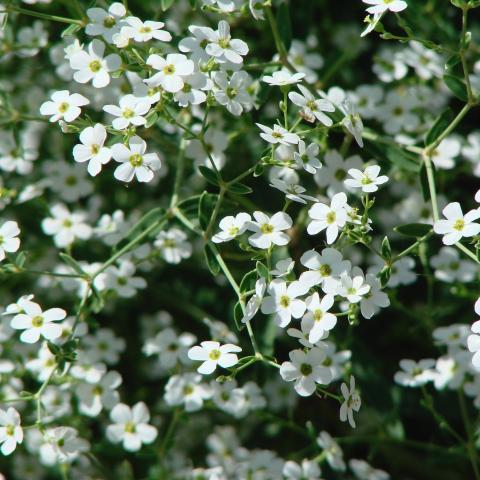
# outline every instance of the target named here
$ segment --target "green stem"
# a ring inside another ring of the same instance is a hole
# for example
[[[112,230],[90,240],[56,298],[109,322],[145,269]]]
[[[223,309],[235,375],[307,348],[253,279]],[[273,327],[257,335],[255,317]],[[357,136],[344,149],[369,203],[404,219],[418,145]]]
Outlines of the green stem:
[[[10,5],[6,7],[5,6],[5,10],[0,10],[0,13],[9,13],[13,12],[31,16],[42,19],[64,23],[72,24],[76,24],[81,26],[85,26],[83,21],[69,18],[46,14]]]
[[[467,435],[468,441],[466,445],[468,453],[474,474],[476,480],[480,480],[480,472],[478,462],[474,435],[472,431],[472,428],[469,417],[462,385],[458,390],[458,398],[461,415],[462,417]]]

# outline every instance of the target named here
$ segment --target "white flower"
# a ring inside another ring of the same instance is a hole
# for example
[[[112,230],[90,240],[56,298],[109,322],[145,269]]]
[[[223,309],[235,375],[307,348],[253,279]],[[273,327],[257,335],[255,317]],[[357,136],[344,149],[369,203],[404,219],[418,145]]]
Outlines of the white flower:
[[[116,117],[112,122],[113,128],[120,130],[127,128],[130,125],[138,126],[143,125],[147,122],[144,116],[150,109],[150,104],[147,100],[142,100],[129,93],[128,95],[122,96],[119,101],[119,106],[113,105],[105,105],[103,108],[104,111]]]
[[[234,239],[245,232],[247,229],[251,220],[251,216],[247,213],[241,212],[235,216],[229,216],[225,217],[220,221],[219,226],[221,231],[214,235],[213,234],[212,241],[215,243],[220,243],[229,241]]]
[[[204,362],[197,369],[198,373],[205,375],[210,374],[216,369],[218,365],[223,368],[230,368],[238,363],[237,353],[242,351],[241,347],[231,344],[225,344],[221,346],[219,342],[211,341],[203,341],[201,344],[190,348],[188,352],[188,356],[191,360]]]
[[[337,321],[336,316],[328,311],[334,305],[334,295],[326,295],[320,300],[318,292],[317,292],[306,298],[305,303],[307,311],[302,320],[302,330],[306,330],[309,331],[308,341],[312,344],[316,343],[324,336],[325,332],[329,331],[336,325]]]
[[[165,24],[161,22],[149,21],[142,22],[138,17],[130,16],[125,19],[126,25],[121,28],[121,35],[123,35],[127,38],[132,38],[137,42],[145,42],[149,41],[153,38],[163,42],[170,42],[172,38],[171,34],[165,30],[162,30]]]
[[[315,83],[318,78],[316,71],[322,67],[324,63],[323,58],[317,53],[307,53],[307,49],[306,44],[296,39],[293,39],[287,56],[289,62],[294,66],[296,70],[306,74],[305,80],[310,83]],[[279,56],[275,56],[273,60],[278,60]]]
[[[64,204],[55,204],[50,210],[52,217],[47,218],[42,221],[42,230],[48,235],[54,236],[54,242],[57,247],[62,248],[69,246],[78,238],[84,240],[90,239],[92,233],[92,229],[89,225],[85,223],[86,217],[86,213],[78,211],[71,213]]]
[[[86,13],[90,20],[85,29],[85,33],[88,35],[95,36],[102,35],[107,42],[112,43],[113,35],[119,32],[120,28],[123,23],[121,20],[125,17],[126,13],[125,6],[119,2],[114,2],[108,7],[108,12],[103,9],[95,7],[93,8],[89,8]]]
[[[287,283],[279,279],[274,279],[268,287],[268,292],[270,296],[264,298],[262,302],[261,309],[262,313],[267,314],[275,314],[274,321],[282,328],[286,327],[291,322],[291,317],[298,318],[302,317],[306,308],[304,301],[298,298],[306,294],[309,287],[297,281],[293,281],[287,287]]]
[[[114,364],[118,362],[120,353],[125,349],[126,344],[124,339],[115,337],[114,333],[110,329],[102,328],[96,331],[95,335],[88,335],[82,339],[82,343],[85,347],[88,357],[97,361],[104,361],[109,364]]]
[[[242,70],[233,73],[233,75],[229,78],[225,72],[215,72],[213,75],[213,79],[217,88],[214,92],[215,98],[220,105],[226,106],[227,110],[233,115],[238,116],[245,110],[250,110],[253,104],[253,99],[246,89],[253,83],[249,74]]]
[[[356,427],[355,421],[353,416],[353,412],[359,412],[361,405],[361,399],[355,387],[355,379],[353,375],[350,378],[350,385],[349,389],[346,383],[342,383],[341,390],[344,400],[340,408],[340,420],[343,422],[348,421],[351,427],[354,428]]]
[[[175,93],[174,97],[178,104],[183,107],[187,107],[189,104],[194,105],[198,105],[205,102],[207,98],[205,91],[211,90],[213,87],[213,81],[208,76],[201,72],[194,72],[193,74],[183,77],[182,78],[184,84],[181,90]]]
[[[365,461],[357,459],[351,459],[349,462],[349,466],[352,471],[359,480],[390,480],[390,475],[386,472],[382,470],[374,468]]]
[[[317,439],[318,445],[323,449],[323,453],[325,453],[327,462],[333,470],[338,471],[345,471],[346,467],[345,463],[343,459],[343,452],[341,448],[338,443],[334,440],[328,432],[322,431]]]
[[[150,182],[154,176],[154,171],[160,170],[161,162],[157,153],[145,153],[147,145],[144,140],[137,136],[134,136],[129,139],[129,143],[128,147],[121,143],[113,145],[111,149],[114,160],[122,164],[114,170],[114,177],[121,181],[128,182],[132,181],[135,176],[138,182]]]
[[[290,216],[283,212],[277,212],[271,218],[259,211],[255,211],[252,215],[256,220],[249,223],[248,229],[255,232],[248,240],[250,244],[256,248],[265,249],[269,248],[273,245],[277,245],[281,246],[286,245],[289,241],[289,236],[284,231],[292,227],[292,220]]]
[[[365,3],[373,6],[366,9],[367,12],[373,14],[377,15],[383,13],[387,11],[394,12],[399,12],[405,10],[407,7],[407,3],[402,0],[361,0]]]
[[[402,359],[399,363],[399,365],[402,370],[395,373],[394,378],[395,382],[403,386],[410,387],[415,387],[423,385],[434,380],[435,372],[432,370],[435,365],[435,360],[431,359],[423,359],[418,362],[408,359]]]
[[[255,286],[255,294],[250,298],[245,307],[245,313],[241,320],[242,323],[249,321],[254,317],[260,308],[266,288],[266,281],[264,277],[257,279]]]
[[[249,9],[251,13],[255,20],[263,20],[265,19],[264,15],[263,6],[263,0],[249,0]]]
[[[79,384],[76,390],[76,392],[79,402],[79,409],[81,413],[91,417],[95,417],[99,415],[103,408],[110,409],[119,402],[119,395],[116,390],[122,382],[122,378],[118,372],[114,371],[110,371],[103,376],[99,382],[95,384],[85,383]]]
[[[158,234],[154,243],[155,247],[159,248],[162,256],[167,263],[176,264],[180,263],[182,259],[185,259],[190,257],[192,253],[192,247],[190,243],[186,241],[188,236],[181,230],[177,228],[172,228],[167,231],[163,231]]]
[[[301,81],[305,76],[303,72],[291,73],[289,70],[284,69],[276,71],[271,75],[266,75],[262,77],[262,81],[270,85],[277,86],[283,86],[288,85],[295,84]]]
[[[328,278],[339,277],[342,273],[350,271],[351,267],[350,261],[344,260],[342,254],[337,250],[333,248],[324,248],[320,254],[314,250],[310,250],[304,253],[301,258],[300,261],[302,265],[309,269],[308,271],[302,273],[299,280],[302,283],[308,284],[309,287],[317,285],[322,285]]]
[[[331,102],[325,99],[316,99],[312,93],[305,87],[301,85],[298,85],[298,89],[300,90],[301,94],[297,92],[291,92],[287,95],[291,101],[302,109],[301,111],[303,118],[310,122],[314,122],[316,118],[319,122],[328,127],[333,125],[333,120],[322,112],[334,112],[335,108]]]
[[[349,169],[348,174],[353,178],[344,180],[344,184],[352,188],[361,188],[364,193],[370,193],[374,192],[378,190],[378,185],[388,182],[388,177],[384,175],[379,176],[380,171],[380,167],[377,165],[372,165],[365,168],[363,172],[357,169]]]
[[[128,451],[135,452],[139,450],[143,444],[148,444],[153,443],[157,436],[157,429],[153,426],[148,424],[150,416],[147,406],[143,402],[139,402],[131,408],[126,405],[121,403],[116,405],[110,413],[110,419],[114,424],[107,427],[106,433],[107,437],[111,442],[116,443],[122,442],[124,448]]]
[[[72,94],[67,90],[55,91],[51,96],[51,101],[44,102],[40,107],[40,113],[43,115],[50,115],[50,122],[55,122],[63,118],[67,122],[71,122],[77,118],[81,113],[80,107],[88,104],[91,102],[82,95],[76,93]]]
[[[318,200],[316,198],[305,194],[306,188],[295,184],[286,182],[280,179],[275,179],[275,178],[271,180],[270,186],[279,190],[285,193],[286,198],[292,201],[305,204],[307,203],[307,201],[315,202]]]
[[[388,295],[384,292],[381,291],[381,284],[379,279],[374,274],[366,274],[365,279],[366,283],[370,286],[370,290],[364,295],[360,301],[360,310],[363,317],[369,319],[381,308],[389,307],[390,301]]]
[[[294,133],[290,132],[277,124],[274,124],[273,129],[258,123],[255,124],[263,131],[260,135],[264,140],[271,144],[278,144],[285,145],[298,144],[300,140],[298,136]]]
[[[314,174],[323,166],[320,162],[317,157],[319,153],[319,145],[315,143],[312,143],[307,146],[303,140],[300,140],[298,144],[298,152],[294,152],[294,159],[298,166],[302,168],[309,173]]]
[[[230,35],[230,26],[226,21],[221,20],[218,25],[218,30],[213,32],[209,39],[209,43],[205,46],[206,53],[216,58],[218,62],[222,63],[229,61],[235,64],[239,64],[243,62],[243,58],[249,51],[248,45],[243,41],[239,39],[232,39]]]
[[[92,85],[96,88],[102,88],[106,86],[110,83],[110,74],[108,73],[119,69],[122,63],[121,58],[116,54],[109,54],[104,59],[105,44],[99,40],[95,39],[88,45],[88,53],[83,50],[74,54],[70,58],[70,65],[72,69],[76,71],[73,76],[74,80],[82,84],[92,81]]]
[[[468,350],[474,354],[472,358],[472,364],[479,372],[480,370],[480,320],[478,320],[472,324],[471,328],[472,334],[468,336],[467,342]],[[480,315],[480,298],[476,301],[474,309],[477,315]]]
[[[332,379],[330,370],[322,365],[325,354],[320,348],[313,348],[306,352],[299,350],[289,352],[290,362],[283,362],[280,369],[280,374],[286,382],[295,381],[294,387],[298,394],[302,396],[310,396],[316,391],[316,383],[327,385]]]
[[[321,471],[319,466],[317,462],[313,460],[304,459],[301,464],[299,464],[293,461],[287,461],[283,468],[283,474],[286,478],[286,480],[321,480],[320,477]]]
[[[335,241],[339,233],[339,229],[343,228],[347,220],[347,197],[343,191],[333,196],[330,206],[320,203],[316,203],[309,209],[308,213],[312,221],[308,224],[307,231],[309,235],[314,235],[326,229],[326,233],[327,243],[330,244]]]
[[[471,261],[462,259],[458,250],[452,247],[445,246],[441,248],[437,254],[432,256],[430,260],[430,264],[435,270],[434,274],[436,279],[446,282],[453,282],[457,281],[463,283],[471,282],[475,277],[477,270],[476,265]]]
[[[9,407],[6,411],[1,409],[0,410],[0,441],[1,445],[0,450],[2,454],[6,456],[11,454],[15,449],[17,445],[22,443],[23,439],[23,431],[21,425],[21,419],[19,413],[13,407]]]
[[[27,301],[24,305],[24,312],[18,314],[13,317],[10,323],[11,327],[18,330],[24,330],[20,337],[21,341],[27,343],[36,343],[42,337],[48,340],[53,340],[59,338],[63,332],[60,324],[54,323],[64,319],[67,316],[65,310],[58,308],[52,308],[43,312],[41,308],[37,303]]]
[[[205,48],[208,44],[211,38],[213,38],[214,32],[212,28],[203,26],[191,25],[187,28],[193,35],[193,37],[188,37],[184,38],[179,42],[178,47],[181,52],[187,53],[191,53],[191,58],[196,64],[198,63],[202,64],[207,62],[210,58],[209,54],[206,53]]]
[[[186,412],[192,412],[200,410],[203,406],[205,400],[211,398],[212,393],[209,387],[201,382],[202,376],[194,373],[186,373],[181,375],[174,375],[170,377],[165,387],[165,391],[164,398],[167,404],[173,406],[184,404]]]
[[[0,227],[0,261],[4,260],[6,256],[5,252],[12,253],[16,252],[20,246],[20,239],[16,237],[21,233],[16,221],[8,221],[3,223]]]
[[[188,350],[196,340],[195,336],[189,333],[183,333],[178,336],[172,328],[165,328],[154,337],[147,339],[142,351],[148,356],[154,355],[155,354],[159,356],[159,362],[163,369],[170,369],[176,366],[179,361],[185,364],[190,363],[188,359]]]
[[[293,270],[295,263],[296,262],[291,259],[290,257],[279,261],[275,264],[275,269],[273,269],[269,272],[274,276],[281,277],[285,277],[289,275],[289,273]]]
[[[464,237],[471,237],[480,233],[480,224],[473,222],[480,217],[480,210],[476,209],[470,211],[464,215],[463,214],[461,206],[457,201],[449,204],[441,211],[446,218],[446,220],[439,220],[435,222],[434,227],[435,233],[444,235],[442,240],[445,245],[451,245],[457,243]]]
[[[370,285],[366,283],[363,275],[361,271],[358,267],[354,267],[350,275],[346,273],[342,273],[340,276],[340,280],[332,279],[328,279],[325,283],[324,290],[325,292],[333,295],[337,294],[347,299],[349,303],[357,303],[361,301],[363,296],[365,296],[371,289]]]
[[[92,176],[96,176],[101,170],[103,165],[107,164],[111,158],[111,152],[110,148],[104,146],[107,135],[105,127],[101,124],[97,123],[92,127],[85,128],[80,134],[79,138],[81,143],[74,146],[73,151],[73,157],[76,162],[88,162],[87,172]]]
[[[431,154],[431,159],[437,168],[446,169],[451,169],[456,165],[455,158],[461,153],[461,143],[458,137],[450,137],[444,139],[435,149]]]
[[[188,77],[194,72],[194,65],[193,61],[188,59],[184,54],[169,54],[164,58],[156,54],[150,55],[147,59],[147,64],[159,72],[144,81],[145,83],[153,87],[161,86],[165,91],[174,93],[180,91],[184,86],[184,82],[183,77]]]
[[[137,290],[145,288],[147,284],[143,278],[134,276],[136,268],[132,262],[128,260],[121,260],[118,267],[112,266],[108,267],[105,272],[106,276],[105,283],[106,288],[113,289],[120,297],[127,298],[131,298],[136,294]]]
[[[90,446],[87,441],[78,437],[78,433],[76,429],[71,427],[55,427],[47,430],[44,435],[46,443],[40,447],[40,456],[44,464],[49,465],[53,465],[58,462],[63,463],[69,463],[76,459],[80,453],[87,452]]]

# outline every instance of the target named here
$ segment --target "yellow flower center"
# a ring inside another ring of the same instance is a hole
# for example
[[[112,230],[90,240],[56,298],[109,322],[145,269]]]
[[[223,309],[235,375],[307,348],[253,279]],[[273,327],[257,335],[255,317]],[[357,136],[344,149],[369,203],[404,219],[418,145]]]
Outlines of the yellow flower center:
[[[130,156],[129,159],[130,164],[134,167],[138,167],[142,165],[143,161],[143,159],[142,155],[138,154],[134,154]]]
[[[66,102],[62,102],[58,107],[59,112],[61,113],[65,113],[69,108],[69,104]]]
[[[326,221],[328,224],[332,224],[334,223],[336,219],[336,215],[335,212],[331,211],[326,216]]]
[[[38,328],[42,326],[44,321],[43,317],[39,315],[37,316],[35,316],[32,320],[32,326],[36,328]]]
[[[210,359],[215,361],[219,359],[221,355],[221,354],[220,350],[216,349],[214,349],[209,353],[209,357]]]
[[[289,307],[291,301],[289,297],[286,295],[282,295],[280,299],[280,305],[285,308]]]
[[[166,65],[163,69],[164,74],[167,75],[173,75],[175,72],[175,66],[172,64],[168,64],[170,65]]]
[[[89,66],[90,70],[95,73],[99,71],[101,69],[101,65],[100,61],[96,60],[95,60],[91,62],[90,61]]]
[[[465,223],[463,219],[459,219],[454,223],[453,228],[454,229],[458,231],[462,231],[464,229]]]
[[[262,233],[267,234],[269,234],[273,232],[274,231],[274,227],[271,225],[267,223],[266,223],[262,225],[261,224],[261,229]]]

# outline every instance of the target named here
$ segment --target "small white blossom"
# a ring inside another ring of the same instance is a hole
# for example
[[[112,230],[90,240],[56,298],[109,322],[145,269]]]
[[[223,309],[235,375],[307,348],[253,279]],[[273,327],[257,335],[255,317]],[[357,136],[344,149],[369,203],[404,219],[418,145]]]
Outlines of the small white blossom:
[[[272,245],[277,245],[281,246],[286,245],[289,241],[289,235],[283,231],[292,227],[292,220],[290,216],[283,212],[278,212],[271,217],[269,217],[260,211],[256,211],[252,214],[256,222],[249,222],[248,229],[255,232],[248,240],[250,244],[256,248],[265,249],[269,248]]]
[[[87,172],[92,176],[96,176],[101,170],[103,165],[107,164],[111,158],[111,149],[104,146],[107,135],[105,127],[101,124],[97,123],[92,127],[85,128],[80,134],[79,138],[81,143],[74,146],[73,151],[73,157],[76,162],[88,162]]]
[[[447,220],[439,220],[434,223],[434,232],[443,236],[442,242],[446,245],[452,245],[458,242],[464,237],[471,237],[480,233],[480,224],[473,222],[480,217],[480,210],[476,209],[470,211],[464,215],[463,214],[461,206],[458,202],[449,203],[442,211]]]
[[[20,240],[18,237],[20,234],[20,230],[16,221],[8,221],[3,223],[0,227],[0,261],[4,260],[6,256],[5,252],[10,253],[14,253],[19,249],[20,245]]]
[[[61,90],[53,93],[51,97],[51,101],[44,102],[40,107],[40,113],[43,115],[50,115],[50,122],[55,122],[62,119],[67,122],[71,122],[77,118],[81,113],[81,106],[89,105],[90,101],[82,95],[76,93],[72,94],[67,90]]]
[[[220,345],[220,342],[210,341],[204,341],[198,346],[191,347],[188,352],[188,356],[191,360],[204,362],[197,369],[198,372],[204,375],[211,374],[216,369],[218,365],[223,368],[230,368],[238,363],[238,358],[236,353],[241,352],[241,348],[235,345],[231,344]]]
[[[344,401],[341,406],[340,411],[340,420],[343,422],[348,421],[351,427],[354,428],[356,427],[355,421],[353,416],[353,412],[359,412],[361,405],[361,399],[355,387],[355,379],[353,375],[350,378],[350,386],[348,387],[346,383],[342,383],[341,387],[341,391],[344,398]]]
[[[380,167],[377,165],[372,165],[365,168],[363,172],[357,169],[349,169],[348,174],[353,178],[344,180],[345,185],[352,188],[359,188],[365,193],[370,193],[374,192],[378,190],[378,185],[388,182],[388,177],[384,175],[379,176],[380,171]]]
[[[229,216],[225,217],[220,221],[219,226],[221,231],[214,235],[213,234],[212,241],[215,243],[220,243],[229,241],[234,239],[245,232],[247,229],[251,220],[251,216],[247,213],[241,212],[235,216]]]
[[[184,86],[184,77],[189,77],[194,72],[194,65],[193,61],[188,59],[184,54],[169,54],[164,58],[154,53],[147,58],[147,64],[157,71],[153,76],[145,80],[146,84],[152,87],[156,87],[161,86],[165,91],[175,93],[180,91]]]
[[[0,410],[0,443],[1,445],[0,450],[2,454],[6,456],[11,454],[16,448],[17,444],[21,444],[23,441],[23,431],[21,425],[21,419],[19,413],[13,407],[9,407],[6,411],[1,409]]]
[[[150,109],[150,103],[144,100],[141,100],[130,93],[129,95],[122,96],[119,101],[119,106],[113,105],[105,105],[103,108],[104,111],[116,117],[112,122],[113,128],[120,130],[126,129],[129,125],[140,126],[146,124],[146,119],[144,116]]]
[[[213,32],[209,39],[209,43],[206,45],[205,49],[208,54],[216,58],[218,62],[223,63],[227,61],[231,62],[235,64],[239,64],[243,62],[243,56],[247,55],[249,49],[247,44],[243,40],[237,39],[232,39],[230,35],[230,26],[226,21],[221,20],[218,25],[218,30]]]

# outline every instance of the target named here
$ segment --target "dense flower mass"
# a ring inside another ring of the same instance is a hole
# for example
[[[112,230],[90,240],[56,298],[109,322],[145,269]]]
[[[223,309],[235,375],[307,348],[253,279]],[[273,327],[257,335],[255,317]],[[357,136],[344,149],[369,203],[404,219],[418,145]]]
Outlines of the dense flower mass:
[[[137,0],[121,1],[0,0],[0,479],[283,480],[480,479],[480,188],[480,132],[477,125],[480,100],[480,0],[360,0],[342,3],[299,0]]]

